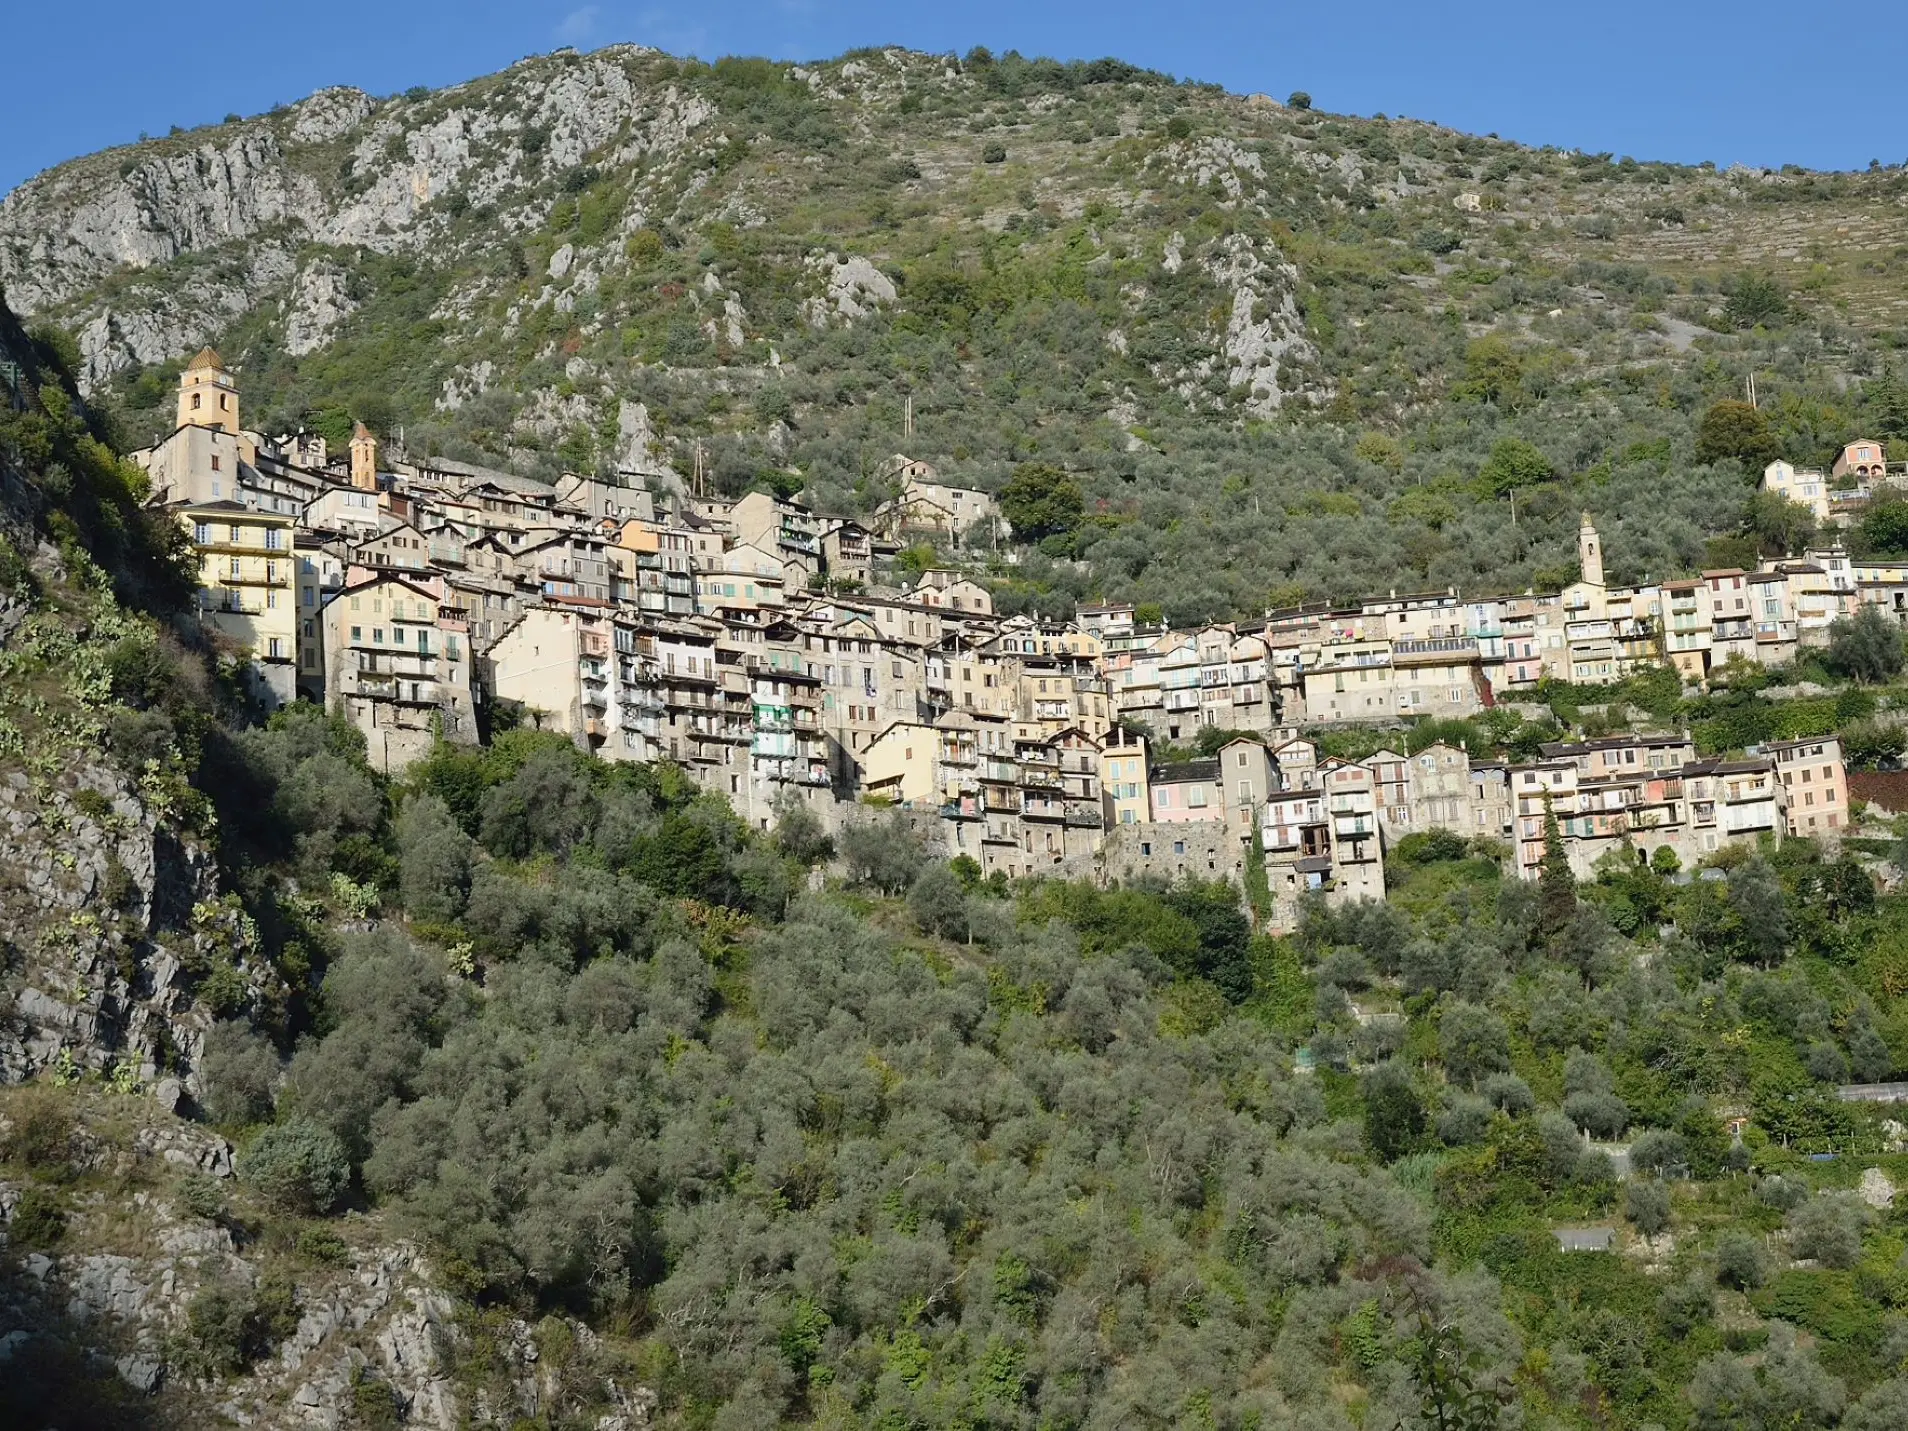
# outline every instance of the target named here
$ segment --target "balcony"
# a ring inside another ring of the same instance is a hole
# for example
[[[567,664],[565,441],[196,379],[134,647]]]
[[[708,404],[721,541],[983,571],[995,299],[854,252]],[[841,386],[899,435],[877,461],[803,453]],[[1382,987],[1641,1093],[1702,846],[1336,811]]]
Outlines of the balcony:
[[[666,659],[663,663],[663,676],[671,682],[691,682],[704,685],[713,686],[717,684],[718,678],[713,669],[707,668],[699,663],[697,669],[687,669],[675,661]]]
[[[370,675],[401,676],[407,679],[436,679],[434,653],[395,649],[382,651],[357,649],[354,669],[360,673]]]
[[[247,603],[228,594],[224,594],[212,601],[201,601],[199,609],[202,616],[226,615],[243,616],[263,616],[267,610],[263,603]]]
[[[402,705],[435,706],[442,702],[442,692],[436,682],[401,680],[394,677],[368,676],[361,673],[347,673],[343,694]]]
[[[1475,657],[1478,651],[1478,642],[1469,636],[1397,640],[1392,643],[1393,659],[1413,657],[1428,658],[1448,657],[1460,659]]]

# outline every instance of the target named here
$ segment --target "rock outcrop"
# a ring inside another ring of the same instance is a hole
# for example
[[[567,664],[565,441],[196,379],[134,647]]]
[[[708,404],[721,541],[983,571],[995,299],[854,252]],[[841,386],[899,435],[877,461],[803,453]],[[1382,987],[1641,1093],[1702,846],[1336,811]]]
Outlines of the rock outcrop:
[[[205,846],[181,834],[154,801],[155,793],[104,765],[84,765],[61,781],[16,771],[0,778],[0,916],[12,951],[0,982],[7,998],[0,1012],[0,1082],[20,1082],[46,1069],[101,1071],[157,1089],[170,1107],[196,1092],[198,1055],[213,1015],[194,994],[195,974],[219,956],[258,975],[255,933],[238,907],[220,900],[215,862]]]
[[[591,161],[647,165],[695,147],[715,111],[706,101],[645,82],[627,63],[650,52],[627,46],[528,64],[456,90],[377,101],[352,88],[327,89],[281,111],[90,157],[37,176],[0,201],[0,286],[20,313],[54,315],[80,333],[89,386],[126,367],[160,362],[197,346],[251,311],[277,305],[287,350],[302,357],[327,343],[353,307],[339,262],[299,265],[298,248],[310,243],[341,251],[444,253],[495,245],[497,228],[459,226],[454,217],[476,206],[498,208],[505,233],[536,228],[564,191],[559,179]]]
[[[446,1431],[472,1425],[506,1426],[544,1414],[576,1411],[576,1379],[564,1380],[541,1351],[545,1330],[517,1319],[485,1331],[487,1374],[475,1381],[457,1374],[474,1354],[468,1316],[438,1283],[430,1262],[414,1244],[384,1238],[375,1220],[353,1215],[293,1256],[264,1236],[248,1214],[192,1212],[186,1201],[239,1199],[232,1147],[220,1136],[170,1116],[143,1099],[75,1091],[71,1162],[90,1188],[72,1197],[65,1233],[49,1251],[15,1249],[11,1244],[30,1185],[0,1181],[0,1363],[29,1351],[36,1338],[82,1347],[133,1393],[155,1399],[155,1425],[241,1424],[276,1431],[340,1431],[355,1424],[367,1394],[391,1408],[407,1426]],[[203,1310],[214,1294],[274,1309],[265,1341],[236,1349],[213,1344],[224,1324]],[[647,1424],[655,1397],[641,1388],[598,1383],[590,1392],[601,1425],[634,1428]],[[564,1342],[591,1351],[597,1339],[581,1324],[561,1323]],[[0,1111],[0,1143],[14,1124]],[[184,1196],[194,1175],[200,1189]]]

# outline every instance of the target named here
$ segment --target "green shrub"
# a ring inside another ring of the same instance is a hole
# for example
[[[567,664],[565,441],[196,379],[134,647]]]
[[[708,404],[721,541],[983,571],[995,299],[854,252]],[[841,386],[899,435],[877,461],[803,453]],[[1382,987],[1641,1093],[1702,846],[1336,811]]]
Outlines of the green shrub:
[[[46,1250],[57,1246],[65,1235],[68,1219],[64,1201],[56,1191],[43,1185],[29,1185],[23,1192],[7,1227],[9,1245],[20,1250]]]
[[[403,1424],[403,1405],[393,1388],[367,1368],[359,1367],[353,1374],[351,1393],[352,1425],[360,1431],[397,1431]]]
[[[1724,1285],[1747,1291],[1760,1287],[1768,1276],[1768,1263],[1761,1240],[1743,1232],[1732,1232],[1725,1235],[1718,1244],[1716,1252],[1717,1280]]]
[[[1771,1314],[1832,1341],[1849,1345],[1875,1341],[1879,1309],[1862,1298],[1848,1272],[1796,1269],[1783,1272],[1772,1284]]]
[[[65,1102],[54,1093],[37,1088],[16,1102],[12,1116],[13,1126],[6,1143],[6,1157],[44,1174],[64,1174],[70,1171],[71,1147],[74,1128],[73,1116]]]
[[[334,1206],[349,1181],[350,1169],[345,1147],[333,1132],[317,1124],[302,1119],[264,1130],[244,1153],[239,1172],[269,1201],[282,1210],[301,1213],[324,1213]]]
[[[76,809],[89,820],[97,824],[106,820],[113,812],[112,802],[105,794],[89,787],[81,787],[72,794],[72,801]]]
[[[1660,1182],[1653,1180],[1634,1180],[1628,1183],[1625,1193],[1625,1216],[1645,1237],[1653,1237],[1668,1229],[1671,1218],[1671,1203],[1667,1188]]]
[[[267,1315],[262,1309],[258,1292],[249,1282],[235,1275],[210,1279],[188,1302],[179,1359],[187,1369],[204,1376],[228,1376],[240,1373],[267,1350],[269,1341]]]
[[[194,1215],[209,1220],[218,1220],[226,1214],[227,1206],[223,1191],[216,1179],[205,1173],[196,1170],[185,1175],[179,1185],[180,1202]]]
[[[1787,1219],[1793,1249],[1798,1257],[1816,1260],[1826,1267],[1840,1269],[1852,1268],[1861,1257],[1863,1229],[1867,1219],[1867,1209],[1854,1194],[1820,1194],[1795,1208]]]
[[[301,1256],[326,1265],[339,1266],[348,1264],[350,1260],[350,1248],[339,1235],[327,1226],[300,1228],[296,1241],[296,1249]]]

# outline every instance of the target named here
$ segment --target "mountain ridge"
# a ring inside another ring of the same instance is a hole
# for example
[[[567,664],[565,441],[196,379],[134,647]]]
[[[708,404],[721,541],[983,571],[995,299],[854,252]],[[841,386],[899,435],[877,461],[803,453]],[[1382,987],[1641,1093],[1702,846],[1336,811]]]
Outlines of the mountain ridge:
[[[1818,461],[1863,420],[1864,393],[1908,324],[1897,276],[1908,250],[1902,176],[1724,171],[1526,148],[1417,121],[1323,115],[1123,66],[869,50],[811,66],[728,59],[711,66],[624,46],[535,57],[452,88],[383,98],[330,88],[274,113],[86,157],[38,176],[0,202],[0,280],[18,306],[76,332],[88,384],[113,395],[138,438],[162,427],[177,359],[207,341],[236,360],[262,422],[336,428],[361,417],[418,447],[549,475],[562,468],[683,472],[701,461],[718,491],[799,481],[815,504],[852,513],[875,505],[874,465],[903,447],[980,486],[997,487],[1017,463],[1051,460],[1082,474],[1091,510],[1080,532],[999,577],[1005,597],[1056,610],[1088,595],[1162,601],[1186,619],[1402,585],[1523,588],[1565,562],[1577,508],[1616,524],[1641,489],[1674,487],[1615,559],[1640,575],[1689,568],[1739,525],[1747,489],[1694,463],[1696,418],[1760,368],[1788,455]],[[1478,486],[1485,458],[1507,434],[1534,443],[1548,465],[1507,540],[1504,495]],[[1773,285],[1776,309],[1739,326],[1728,290],[1759,279]],[[1196,542],[1187,537],[1215,507],[1245,520]]]

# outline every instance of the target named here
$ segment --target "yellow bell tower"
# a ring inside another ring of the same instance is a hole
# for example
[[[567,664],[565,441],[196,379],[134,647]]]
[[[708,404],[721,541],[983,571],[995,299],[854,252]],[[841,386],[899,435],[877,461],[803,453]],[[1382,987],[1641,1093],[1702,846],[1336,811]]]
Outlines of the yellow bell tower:
[[[1604,570],[1599,535],[1588,512],[1582,513],[1579,536],[1579,548],[1581,579],[1583,583],[1600,587],[1605,585]]]
[[[377,491],[377,463],[378,441],[361,421],[355,423],[350,443],[350,468],[352,485],[360,491]]]
[[[205,347],[195,356],[181,373],[177,427],[194,426],[217,429],[237,437],[240,430],[236,382],[219,355],[213,348]]]

